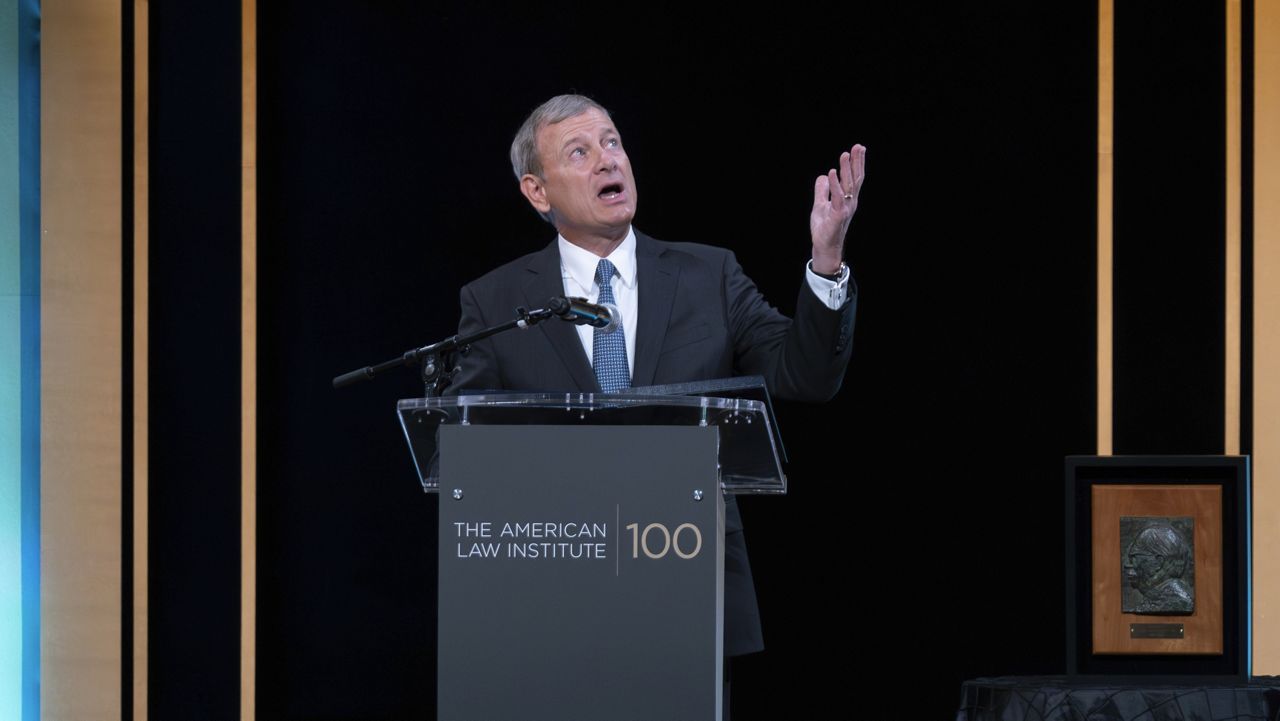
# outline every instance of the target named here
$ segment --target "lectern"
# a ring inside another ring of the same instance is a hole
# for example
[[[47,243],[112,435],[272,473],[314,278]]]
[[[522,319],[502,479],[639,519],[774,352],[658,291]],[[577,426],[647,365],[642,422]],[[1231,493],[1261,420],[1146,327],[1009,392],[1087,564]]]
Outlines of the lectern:
[[[724,498],[725,493],[786,493],[779,446],[767,405],[760,400],[638,394],[558,394],[469,395],[399,401],[398,414],[425,490],[439,493],[438,718],[444,721],[717,719],[721,718]]]

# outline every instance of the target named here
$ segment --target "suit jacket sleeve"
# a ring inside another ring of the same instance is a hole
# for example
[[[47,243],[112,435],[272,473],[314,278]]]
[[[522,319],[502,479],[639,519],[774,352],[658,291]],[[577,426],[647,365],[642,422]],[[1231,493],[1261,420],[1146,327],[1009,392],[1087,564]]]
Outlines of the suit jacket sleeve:
[[[779,398],[815,402],[827,401],[839,391],[851,354],[851,344],[856,303],[856,288],[850,279],[848,299],[840,309],[832,310],[821,302],[804,281],[800,290],[795,319],[788,319],[767,303],[755,285],[743,272],[734,255],[728,252],[723,273],[730,331],[734,346],[735,372],[744,375],[760,375],[764,377],[771,394]]]

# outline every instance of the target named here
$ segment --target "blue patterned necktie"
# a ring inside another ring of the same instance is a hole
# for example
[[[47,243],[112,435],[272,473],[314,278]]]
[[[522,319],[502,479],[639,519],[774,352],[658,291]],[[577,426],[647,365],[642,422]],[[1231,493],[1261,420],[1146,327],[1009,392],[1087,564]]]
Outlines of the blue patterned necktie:
[[[627,389],[632,385],[628,365],[624,330],[619,319],[617,328],[607,334],[597,327],[594,331],[593,346],[593,361],[594,371],[603,392],[612,393]],[[596,281],[600,289],[597,303],[602,304],[616,304],[610,283],[616,271],[612,263],[605,259],[600,259],[596,272]]]

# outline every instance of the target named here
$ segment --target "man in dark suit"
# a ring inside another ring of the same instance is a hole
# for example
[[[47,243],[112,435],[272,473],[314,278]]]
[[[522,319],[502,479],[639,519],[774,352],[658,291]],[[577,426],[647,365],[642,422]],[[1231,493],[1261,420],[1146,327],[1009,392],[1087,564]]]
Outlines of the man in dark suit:
[[[451,389],[505,389],[539,391],[616,392],[630,387],[762,374],[773,396],[824,402],[838,392],[850,355],[856,292],[842,258],[844,241],[863,179],[865,149],[858,144],[840,158],[839,167],[816,179],[810,223],[813,252],[793,321],[766,302],[729,251],[702,244],[661,242],[632,229],[638,195],[628,158],[607,111],[586,97],[571,95],[554,97],[531,113],[514,140],[511,153],[514,172],[530,205],[556,228],[560,236],[547,247],[500,267],[462,288],[460,333],[465,335],[512,318],[516,307],[542,307],[552,296],[577,296],[618,306],[622,327],[611,333],[564,323],[543,323],[527,332],[503,334],[475,344],[463,361]],[[726,505],[725,574],[725,654],[731,656],[762,650],[763,643],[740,517],[732,498]]]

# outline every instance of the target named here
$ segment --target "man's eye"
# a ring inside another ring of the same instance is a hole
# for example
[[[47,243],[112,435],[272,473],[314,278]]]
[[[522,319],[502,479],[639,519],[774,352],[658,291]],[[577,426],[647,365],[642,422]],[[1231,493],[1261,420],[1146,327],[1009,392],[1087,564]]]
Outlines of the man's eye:
[[[620,147],[620,141],[616,138],[608,138],[605,143],[607,147]]]
[[[575,158],[585,156],[585,149],[581,148],[574,148],[571,152],[571,157]]]

